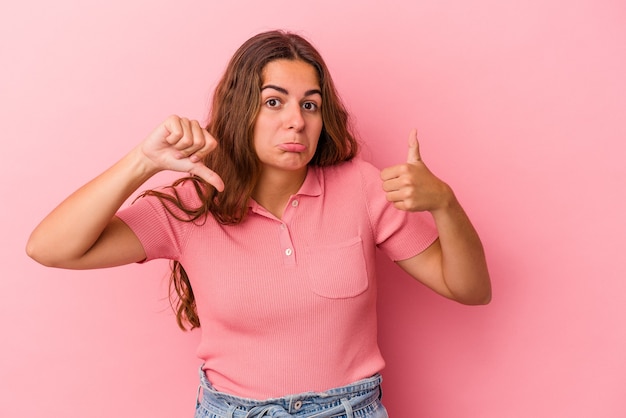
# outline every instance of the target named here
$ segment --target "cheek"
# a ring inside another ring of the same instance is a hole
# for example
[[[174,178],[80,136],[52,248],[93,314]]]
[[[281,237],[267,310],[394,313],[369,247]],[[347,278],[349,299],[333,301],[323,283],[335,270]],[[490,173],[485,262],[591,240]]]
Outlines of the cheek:
[[[267,136],[268,127],[266,122],[261,118],[257,118],[253,128],[253,137],[252,142],[256,150],[262,145],[264,140]]]
[[[257,137],[262,141],[263,139],[269,137],[270,133],[276,130],[276,122],[272,118],[264,117],[258,117],[254,125],[253,134],[256,142]]]
[[[260,152],[262,152],[263,148],[263,139],[262,130],[258,130],[256,126],[253,132],[252,145],[252,147],[254,152],[257,157],[259,156]]]
[[[323,127],[323,124],[320,122],[319,126],[317,128],[315,134],[315,136],[316,146],[318,141],[319,143],[319,139],[321,135]]]
[[[315,152],[318,146],[319,142],[320,135],[321,133],[321,128],[318,132],[317,130],[313,136],[312,134],[311,141],[311,149],[313,153]]]
[[[313,135],[313,134],[317,133],[317,138],[322,131],[323,123],[321,116],[318,118],[314,118],[309,121],[309,126],[311,130],[311,134]]]

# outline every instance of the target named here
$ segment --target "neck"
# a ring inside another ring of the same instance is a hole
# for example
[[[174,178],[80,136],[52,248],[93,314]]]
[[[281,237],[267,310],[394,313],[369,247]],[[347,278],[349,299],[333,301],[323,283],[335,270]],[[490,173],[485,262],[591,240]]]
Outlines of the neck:
[[[259,204],[279,219],[282,217],[285,207],[290,197],[298,191],[306,178],[307,168],[296,172],[290,171],[290,172],[267,170],[263,170],[255,188],[252,194],[252,198]]]

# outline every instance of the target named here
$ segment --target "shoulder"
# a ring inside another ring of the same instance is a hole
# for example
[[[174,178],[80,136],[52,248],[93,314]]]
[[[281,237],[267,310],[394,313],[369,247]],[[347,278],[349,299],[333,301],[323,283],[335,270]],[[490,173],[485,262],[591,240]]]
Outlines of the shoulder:
[[[376,198],[382,191],[382,181],[380,175],[380,171],[371,163],[357,157],[355,159],[335,165],[321,168],[318,177],[326,196],[336,196],[340,199],[345,200],[350,200],[354,202],[360,201],[367,205],[369,199]]]
[[[331,166],[321,167],[320,168],[327,180],[333,180],[346,179],[346,176],[356,177],[360,177],[369,181],[373,179],[378,180],[380,179],[380,170],[371,163],[359,157],[355,157],[354,159]]]

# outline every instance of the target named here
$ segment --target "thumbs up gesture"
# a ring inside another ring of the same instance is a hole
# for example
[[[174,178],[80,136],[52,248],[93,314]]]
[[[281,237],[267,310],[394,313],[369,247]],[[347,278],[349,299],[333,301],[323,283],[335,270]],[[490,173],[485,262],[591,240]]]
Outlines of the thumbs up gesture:
[[[423,162],[420,152],[416,128],[409,133],[408,150],[408,155],[406,163],[395,165],[382,170],[381,177],[383,181],[383,189],[386,193],[387,200],[393,203],[397,209],[407,211],[428,211],[432,212],[446,207],[454,198],[451,188],[432,173]]]

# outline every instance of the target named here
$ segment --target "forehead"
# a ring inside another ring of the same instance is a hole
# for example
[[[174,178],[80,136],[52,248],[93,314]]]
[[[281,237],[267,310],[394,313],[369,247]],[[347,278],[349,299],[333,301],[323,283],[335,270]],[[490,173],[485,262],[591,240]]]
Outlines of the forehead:
[[[307,62],[300,60],[294,60],[281,59],[272,61],[265,65],[262,72],[262,85],[271,84],[286,87],[290,85],[294,87],[298,86],[302,86],[306,89],[316,88],[319,89],[319,76],[315,67]]]

